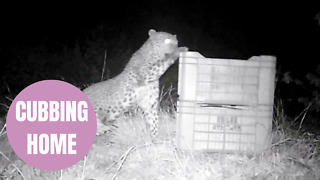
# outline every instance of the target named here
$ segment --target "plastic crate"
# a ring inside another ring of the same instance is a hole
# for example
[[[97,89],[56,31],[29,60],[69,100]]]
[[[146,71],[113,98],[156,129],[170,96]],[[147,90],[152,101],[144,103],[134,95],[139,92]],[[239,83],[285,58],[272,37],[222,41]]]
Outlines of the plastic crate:
[[[178,147],[187,150],[221,151],[230,152],[242,151],[253,152],[260,152],[265,149],[270,145],[270,136],[272,125],[275,72],[276,58],[272,56],[255,56],[247,60],[234,60],[228,59],[206,58],[197,52],[187,52],[180,54],[178,91],[179,95],[177,119],[177,143]]]

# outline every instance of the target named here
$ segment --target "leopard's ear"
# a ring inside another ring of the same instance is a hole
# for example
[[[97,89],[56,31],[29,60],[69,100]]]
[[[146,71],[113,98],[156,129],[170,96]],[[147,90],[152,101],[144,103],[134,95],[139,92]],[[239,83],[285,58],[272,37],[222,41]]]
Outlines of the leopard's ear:
[[[150,29],[148,33],[149,35],[149,37],[151,37],[155,35],[156,31],[154,29]]]

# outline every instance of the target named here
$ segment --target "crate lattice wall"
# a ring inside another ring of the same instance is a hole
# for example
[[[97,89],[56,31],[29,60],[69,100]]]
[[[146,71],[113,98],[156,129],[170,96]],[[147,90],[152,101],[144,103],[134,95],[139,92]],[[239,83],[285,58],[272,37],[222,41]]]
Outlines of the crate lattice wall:
[[[179,66],[179,81],[178,90],[179,96],[177,122],[177,144],[180,148],[190,150],[221,151],[241,151],[260,152],[269,146],[269,137],[271,132],[273,101],[275,70],[276,57],[268,56],[254,56],[247,61],[243,60],[237,60],[206,58],[196,52],[187,52],[181,54]]]

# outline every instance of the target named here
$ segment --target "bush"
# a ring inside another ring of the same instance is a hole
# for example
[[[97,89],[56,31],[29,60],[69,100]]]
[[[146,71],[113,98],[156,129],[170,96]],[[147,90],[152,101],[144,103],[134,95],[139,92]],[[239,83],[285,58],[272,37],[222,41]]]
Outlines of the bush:
[[[288,108],[284,107],[285,111],[287,108],[286,114],[290,116],[291,114],[291,122],[300,132],[304,124],[304,130],[311,131],[318,134],[317,130],[320,126],[319,114],[320,110],[320,98],[319,100],[320,92],[320,65],[318,65],[315,71],[309,73],[302,78],[294,78],[290,72],[286,72],[280,75],[281,77],[279,83],[284,83],[287,85],[283,85],[278,89],[278,93],[281,89],[282,93],[277,94],[286,102],[284,106],[288,106]],[[288,112],[289,110],[294,111],[300,113],[292,113]],[[285,97],[284,94],[288,94]],[[289,92],[292,91],[292,93]]]

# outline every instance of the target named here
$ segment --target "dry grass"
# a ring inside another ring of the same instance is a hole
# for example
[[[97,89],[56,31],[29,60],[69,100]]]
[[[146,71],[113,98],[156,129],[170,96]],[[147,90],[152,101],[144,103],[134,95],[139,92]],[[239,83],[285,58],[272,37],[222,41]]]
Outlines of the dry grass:
[[[89,179],[137,179],[135,180],[146,179],[148,180],[155,179],[159,180],[164,179],[185,180],[194,179],[199,180],[203,179],[228,180],[245,180],[249,179],[258,180],[316,180],[320,179],[320,147],[319,138],[307,133],[295,139],[288,134],[288,130],[284,129],[278,124],[273,133],[274,137],[274,141],[272,147],[265,152],[259,155],[231,154],[213,153],[209,154],[201,152],[188,152],[179,150],[175,145],[174,141],[175,137],[175,121],[174,117],[167,113],[162,113],[161,117],[160,132],[160,138],[157,144],[152,143],[145,129],[145,124],[143,119],[139,114],[135,117],[128,116],[118,121],[113,135],[97,137],[92,148],[86,157],[75,165],[67,169],[59,171],[45,171],[34,169],[20,160],[12,151],[6,137],[6,133],[2,132],[0,139],[0,179]]]

